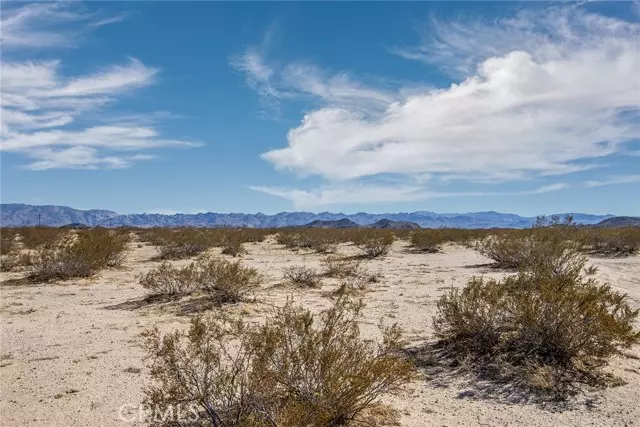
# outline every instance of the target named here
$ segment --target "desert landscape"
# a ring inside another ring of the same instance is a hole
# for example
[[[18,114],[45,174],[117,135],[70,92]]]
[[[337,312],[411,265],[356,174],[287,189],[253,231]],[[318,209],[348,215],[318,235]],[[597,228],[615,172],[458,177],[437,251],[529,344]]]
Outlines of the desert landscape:
[[[438,315],[438,302],[446,292],[465,287],[473,277],[500,279],[518,274],[512,269],[497,268],[478,243],[491,232],[464,231],[464,238],[437,235],[437,230],[359,231],[389,241],[379,254],[370,255],[357,230],[220,230],[110,230],[57,232],[55,238],[81,240],[83,234],[99,233],[126,235],[121,260],[84,277],[62,279],[33,279],[35,259],[3,268],[0,290],[2,325],[0,412],[3,426],[84,426],[147,425],[138,410],[151,383],[149,354],[143,345],[145,332],[156,326],[161,334],[189,328],[190,320],[196,316],[222,312],[239,317],[247,324],[259,325],[287,302],[318,314],[343,297],[365,303],[357,323],[362,341],[381,339],[378,324],[399,325],[404,335],[402,358],[411,361],[412,375],[393,393],[382,393],[374,404],[386,410],[383,415],[353,420],[353,425],[446,426],[587,426],[639,426],[640,410],[634,403],[640,398],[640,348],[636,345],[616,352],[602,372],[615,380],[603,387],[579,383],[563,398],[544,396],[550,394],[480,376],[425,350],[436,341],[433,318]],[[237,301],[226,302],[203,290],[154,297],[158,290],[150,287],[153,277],[147,274],[164,266],[160,281],[191,262],[206,259],[222,260],[255,270],[260,282]],[[613,291],[627,294],[626,301],[632,309],[640,309],[640,258],[636,255],[617,256],[590,253],[587,264],[598,268],[593,277],[600,283],[609,283]],[[5,261],[16,252],[42,256],[43,249],[26,249],[17,228],[14,248],[5,253]],[[207,233],[224,242],[179,252],[189,243],[200,242]],[[520,234],[511,238],[520,239],[532,230],[503,231]],[[29,238],[37,241],[41,230],[29,231]],[[301,244],[305,237],[315,243]]]
[[[640,54],[640,2],[326,1],[311,2],[0,0],[0,427],[570,427],[640,427]]]

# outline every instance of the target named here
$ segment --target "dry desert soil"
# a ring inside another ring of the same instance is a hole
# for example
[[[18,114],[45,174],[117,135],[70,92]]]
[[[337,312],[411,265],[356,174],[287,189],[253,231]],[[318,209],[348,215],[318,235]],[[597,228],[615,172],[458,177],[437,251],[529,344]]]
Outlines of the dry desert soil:
[[[244,244],[248,253],[241,258],[243,264],[256,268],[266,277],[265,283],[252,301],[220,308],[211,307],[205,299],[192,298],[170,303],[145,303],[147,292],[138,282],[137,276],[157,266],[155,247],[133,241],[123,267],[103,271],[91,278],[44,284],[12,285],[23,273],[0,273],[0,315],[2,319],[0,359],[0,423],[3,427],[34,426],[61,427],[134,426],[145,425],[136,419],[135,407],[141,403],[144,388],[149,380],[140,333],[156,324],[164,332],[186,327],[194,313],[210,310],[225,310],[242,313],[249,320],[259,321],[289,298],[312,311],[322,310],[330,304],[329,293],[339,285],[332,279],[325,279],[320,289],[297,289],[280,285],[285,267],[303,265],[320,270],[323,255],[303,251],[295,252],[278,245],[271,236],[265,242]],[[625,384],[599,391],[584,390],[562,406],[542,405],[517,394],[443,367],[428,366],[420,371],[421,375],[399,395],[385,396],[383,401],[398,410],[400,426],[640,426],[640,349],[636,347],[615,358],[607,369],[623,380]],[[362,297],[366,304],[361,329],[364,337],[374,337],[380,318],[387,324],[397,322],[405,331],[408,339],[416,345],[432,338],[432,321],[438,296],[451,287],[461,287],[473,276],[498,277],[507,273],[486,267],[489,260],[470,248],[447,244],[441,253],[427,254],[411,253],[405,241],[397,241],[387,257],[364,262],[364,267],[379,278]],[[597,277],[629,295],[629,301],[635,307],[640,307],[640,256],[624,258],[592,258],[590,262],[598,267]],[[341,245],[339,249],[342,254],[356,254],[359,250],[351,245]]]

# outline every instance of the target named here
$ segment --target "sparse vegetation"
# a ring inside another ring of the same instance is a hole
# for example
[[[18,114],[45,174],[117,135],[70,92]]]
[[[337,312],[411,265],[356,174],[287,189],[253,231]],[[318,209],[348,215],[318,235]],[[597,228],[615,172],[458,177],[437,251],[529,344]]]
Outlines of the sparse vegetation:
[[[255,269],[243,266],[239,262],[231,262],[221,258],[213,257],[204,257],[184,267],[173,267],[170,263],[165,263],[150,271],[140,279],[140,284],[147,289],[154,295],[159,295],[179,297],[198,291],[211,295],[218,303],[230,303],[242,301],[246,295],[256,289],[261,283],[261,277]]]
[[[198,288],[198,278],[196,272],[196,267],[193,263],[183,267],[174,267],[168,262],[164,262],[158,267],[151,270],[145,275],[141,277],[139,282],[144,288],[149,289],[152,294],[159,295],[179,297],[193,293]]]
[[[227,232],[223,238],[222,247],[222,253],[228,255],[235,257],[246,253],[246,250],[243,245],[244,241],[244,237],[241,233],[235,232]]]
[[[328,277],[337,278],[341,279],[362,274],[363,272],[360,261],[337,256],[328,256],[323,260],[324,270],[323,274]]]
[[[304,266],[293,266],[285,269],[284,273],[284,277],[287,282],[293,285],[298,286],[304,287],[317,288],[321,286],[321,279],[315,270],[308,268]]]
[[[29,266],[29,276],[32,280],[41,281],[48,281],[58,279],[63,280],[76,277],[88,277],[105,267],[117,267],[122,263],[129,239],[129,234],[105,229],[94,229],[80,232],[76,235],[69,235],[51,247],[43,246],[36,250]]]
[[[412,246],[415,250],[423,252],[432,253],[440,251],[440,246],[447,241],[445,234],[442,230],[432,229],[430,230],[417,230],[410,233],[409,239]]]
[[[37,249],[43,247],[48,247],[46,248],[54,247],[62,238],[68,234],[68,230],[58,228],[46,227],[23,227],[16,229],[23,247],[27,249]]]
[[[627,227],[625,228],[614,228],[610,229],[606,228],[594,228],[583,230],[577,238],[583,245],[584,252],[595,254],[609,256],[627,256],[637,254],[640,250],[640,227]]]
[[[163,232],[158,236],[153,236],[152,238],[158,246],[159,254],[159,259],[170,260],[175,260],[189,258],[200,254],[216,244],[222,236],[213,236],[199,229],[189,228],[182,228],[184,229],[172,230],[168,233]]]
[[[459,358],[472,357],[475,366],[483,366],[487,369],[527,387],[560,393],[566,392],[571,383],[576,381],[593,383],[598,377],[598,368],[604,366],[612,355],[640,341],[640,333],[634,330],[634,323],[639,311],[631,309],[625,296],[587,276],[581,276],[585,260],[575,261],[574,268],[565,270],[564,274],[556,274],[548,269],[536,266],[499,281],[473,278],[463,290],[452,290],[441,297],[437,304],[438,313],[434,321],[436,335]]]
[[[580,253],[580,246],[575,242],[564,239],[562,235],[556,233],[552,230],[541,230],[536,232],[528,232],[528,231],[490,236],[478,244],[479,251],[484,255],[494,260],[496,267],[511,269],[527,269],[544,267],[560,274],[566,269],[573,269],[578,264],[584,265],[584,257]]]
[[[231,262],[220,258],[210,257],[197,261],[197,265],[199,289],[211,295],[220,303],[233,303],[242,301],[261,284],[262,278],[256,269],[242,266],[239,261]]]
[[[151,357],[151,376],[155,383],[146,390],[146,404],[163,414],[171,406],[193,405],[198,415],[198,425],[233,426],[330,427],[358,425],[365,411],[374,407],[382,394],[396,391],[412,378],[412,365],[396,353],[402,344],[400,331],[394,326],[383,330],[383,340],[379,345],[361,340],[357,321],[362,306],[339,299],[333,307],[316,316],[289,303],[277,310],[264,326],[250,326],[241,320],[217,313],[210,317],[193,319],[188,333],[177,332],[162,336],[156,328],[147,334],[146,346]],[[175,424],[160,421],[152,424],[160,426]]]
[[[383,256],[387,254],[393,244],[394,238],[393,234],[389,232],[385,233],[365,233],[359,240],[359,245],[365,257],[371,258],[375,258]]]
[[[277,242],[289,248],[296,249],[310,249],[320,253],[331,253],[337,251],[337,245],[340,241],[339,233],[334,231],[323,229],[316,230],[312,229],[307,230],[285,231],[279,232],[276,238]]]
[[[221,247],[223,254],[236,256],[246,253],[243,244],[249,242],[262,242],[268,234],[272,234],[272,230],[247,228],[239,229],[213,228],[180,228],[176,229],[158,228],[136,230],[140,240],[148,242],[158,247],[160,259],[172,260],[185,259],[198,255],[213,247]]]

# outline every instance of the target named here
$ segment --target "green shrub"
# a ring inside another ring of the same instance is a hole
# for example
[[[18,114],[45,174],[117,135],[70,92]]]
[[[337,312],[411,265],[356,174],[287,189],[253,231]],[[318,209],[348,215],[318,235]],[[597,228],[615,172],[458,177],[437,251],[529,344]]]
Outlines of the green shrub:
[[[276,238],[277,243],[281,244],[289,248],[296,249],[310,249],[320,253],[331,253],[336,251],[339,240],[335,232],[330,229],[303,229],[305,230],[287,231],[283,231],[279,232]]]
[[[37,249],[41,247],[54,247],[64,236],[68,234],[68,230],[58,228],[46,227],[23,227],[16,229],[19,235],[20,235],[23,246],[27,249]]]
[[[200,254],[212,247],[221,242],[222,236],[211,233],[207,233],[201,229],[189,228],[181,228],[183,229],[173,230],[169,233],[161,232],[161,236],[158,241],[159,258],[167,260],[176,260],[189,258]]]
[[[382,394],[396,391],[413,377],[412,365],[397,355],[401,336],[397,327],[384,329],[382,343],[375,344],[361,339],[357,323],[361,307],[339,300],[333,307],[317,315],[289,304],[279,309],[261,326],[250,326],[238,318],[233,318],[217,313],[207,318],[195,317],[188,333],[177,332],[162,336],[157,329],[146,333],[146,347],[150,355],[152,384],[146,391],[145,403],[160,414],[179,406],[193,407],[198,419],[192,425],[242,427],[273,426],[286,427],[324,427],[357,425],[366,411],[374,407]],[[149,422],[160,427],[177,425],[175,420]]]
[[[473,278],[463,290],[454,289],[443,295],[437,303],[438,312],[434,320],[436,335],[459,358],[472,357],[479,366],[499,366],[501,373],[510,373],[511,379],[530,387],[563,390],[570,381],[583,381],[597,377],[599,368],[606,364],[611,356],[640,341],[640,332],[635,331],[633,326],[639,312],[629,306],[626,296],[614,291],[607,285],[598,284],[594,279],[576,275],[555,275],[544,269],[532,269],[499,281]]]
[[[484,255],[494,260],[496,267],[511,269],[521,269],[544,268],[558,274],[570,274],[585,264],[586,259],[580,252],[580,245],[572,241],[565,240],[564,236],[553,230],[543,230],[524,234],[517,234],[513,233],[491,236],[478,244],[479,251]]]
[[[583,230],[577,239],[583,244],[583,250],[589,253],[601,255],[616,256],[626,256],[635,254],[640,251],[640,227],[627,227],[625,228],[595,228]]]
[[[417,230],[412,232],[409,236],[410,242],[414,249],[423,252],[432,253],[439,252],[441,245],[448,241],[445,234],[442,230],[431,229],[429,230]]]
[[[193,293],[198,287],[198,278],[196,272],[196,267],[193,263],[182,268],[173,266],[168,262],[164,262],[158,267],[151,270],[145,275],[141,277],[139,282],[145,289],[149,289],[152,294],[168,296],[179,297]]]
[[[199,289],[214,296],[217,301],[221,303],[232,303],[239,302],[245,299],[247,295],[257,289],[262,282],[262,277],[256,269],[242,266],[239,261],[232,262],[219,258],[211,257],[197,261],[198,283]]]
[[[122,263],[129,239],[128,234],[105,229],[96,229],[79,232],[77,236],[69,235],[51,247],[41,246],[31,258],[29,277],[33,280],[42,281],[47,281],[59,279],[63,280],[76,277],[88,277],[105,267],[117,267]]]
[[[159,295],[179,297],[198,291],[205,293],[213,297],[218,303],[232,303],[242,301],[251,292],[258,288],[262,280],[256,269],[242,266],[239,262],[232,262],[216,257],[203,257],[184,267],[173,267],[169,263],[165,263],[150,271],[140,279],[140,284],[147,289],[154,295]]]
[[[6,255],[15,252],[18,248],[16,239],[17,235],[17,231],[14,229],[0,228],[0,255]]]
[[[236,232],[230,232],[225,234],[222,243],[222,253],[228,255],[235,257],[246,253],[246,250],[243,245],[246,236],[240,233]]]

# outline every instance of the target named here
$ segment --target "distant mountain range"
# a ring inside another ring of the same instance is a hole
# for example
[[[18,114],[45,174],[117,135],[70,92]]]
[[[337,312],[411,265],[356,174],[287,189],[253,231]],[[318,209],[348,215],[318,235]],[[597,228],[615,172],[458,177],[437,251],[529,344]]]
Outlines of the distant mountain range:
[[[372,214],[361,212],[357,214],[296,212],[284,212],[273,215],[233,213],[209,213],[167,215],[161,214],[121,214],[107,210],[80,210],[62,206],[39,206],[20,204],[0,204],[0,226],[6,227],[42,225],[47,226],[62,226],[72,223],[85,224],[89,226],[107,226],[163,227],[182,226],[205,227],[242,227],[269,228],[297,226],[303,226],[316,221],[334,221],[347,220],[362,226],[368,226],[382,220],[413,223],[425,228],[453,227],[458,228],[523,228],[531,226],[536,218],[496,212],[454,213],[437,213],[425,211],[397,213]],[[590,225],[614,217],[614,215],[596,215],[577,213],[572,213],[576,224]],[[379,225],[388,224],[384,221]],[[561,218],[566,214],[560,213]]]
[[[610,227],[614,228],[619,227],[640,227],[640,217],[618,216],[620,217],[615,217],[603,220],[596,225],[603,227]]]

